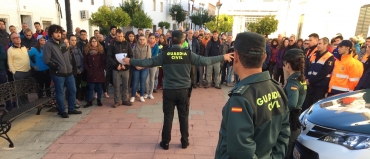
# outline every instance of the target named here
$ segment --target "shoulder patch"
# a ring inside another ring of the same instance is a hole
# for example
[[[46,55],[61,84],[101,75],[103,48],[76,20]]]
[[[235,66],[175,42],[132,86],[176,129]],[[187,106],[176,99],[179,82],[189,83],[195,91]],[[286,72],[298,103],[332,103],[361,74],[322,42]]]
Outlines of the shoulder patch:
[[[235,89],[232,93],[232,95],[243,95],[245,91],[249,88],[249,85],[243,85],[240,87]]]
[[[290,89],[295,91],[299,89],[298,88],[294,86],[291,86]]]
[[[231,111],[232,112],[237,113],[241,113],[242,111],[242,107],[238,106],[232,106]]]

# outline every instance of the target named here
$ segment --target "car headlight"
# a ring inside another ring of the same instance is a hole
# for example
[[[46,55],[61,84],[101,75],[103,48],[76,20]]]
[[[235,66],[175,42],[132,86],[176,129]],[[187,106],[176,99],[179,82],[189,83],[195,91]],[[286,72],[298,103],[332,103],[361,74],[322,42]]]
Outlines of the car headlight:
[[[299,118],[300,121],[302,126],[302,130],[305,130],[306,129],[307,121],[307,114],[308,110],[306,110],[302,113],[301,114]]]
[[[359,134],[353,133],[342,132],[338,131],[335,131],[326,135],[318,139],[320,140],[332,143],[335,143],[346,147],[349,149],[353,150],[366,149],[370,148],[370,135]]]

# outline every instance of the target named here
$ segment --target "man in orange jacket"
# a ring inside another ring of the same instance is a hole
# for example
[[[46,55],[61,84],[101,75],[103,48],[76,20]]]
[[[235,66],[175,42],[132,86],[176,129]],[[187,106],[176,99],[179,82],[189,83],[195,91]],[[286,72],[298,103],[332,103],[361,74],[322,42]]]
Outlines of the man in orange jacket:
[[[329,96],[341,93],[353,91],[356,86],[358,83],[363,73],[363,67],[361,62],[353,58],[352,53],[352,49],[353,45],[351,41],[347,40],[343,40],[338,46],[338,57],[334,65],[334,67],[330,81],[329,86]]]

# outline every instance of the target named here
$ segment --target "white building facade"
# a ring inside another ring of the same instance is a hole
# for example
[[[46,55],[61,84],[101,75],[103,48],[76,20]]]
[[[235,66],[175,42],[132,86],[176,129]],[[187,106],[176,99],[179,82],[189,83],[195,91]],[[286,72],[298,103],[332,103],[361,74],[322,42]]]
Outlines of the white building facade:
[[[238,33],[248,31],[247,27],[249,23],[257,22],[258,19],[262,18],[267,15],[277,15],[279,10],[279,0],[228,0],[230,1],[221,0],[222,5],[220,9],[220,14],[225,14],[230,15],[234,17],[234,21],[232,33],[233,37],[237,37],[236,36]],[[273,36],[277,36],[277,32],[270,35]],[[216,17],[218,11],[216,9]]]
[[[35,33],[35,29],[33,23],[36,22],[40,22],[43,29],[44,29],[52,24],[57,24],[62,26],[66,31],[65,1],[63,0],[0,0],[0,18],[7,22],[6,26],[14,25],[17,29],[18,33],[21,29],[22,23],[27,23],[29,28]],[[94,12],[105,3],[101,0],[70,0],[71,12],[73,30],[74,32],[74,28],[79,27],[86,30],[90,36],[93,34],[93,30],[98,28],[90,25],[89,26],[88,19],[93,11]],[[57,10],[60,6],[62,14]]]
[[[330,38],[334,37],[337,33],[341,33],[346,40],[353,36],[361,34],[365,37],[370,35],[370,1],[366,0],[354,0],[350,1],[346,0],[290,0],[281,2],[281,6],[286,6],[280,10],[280,14],[285,16],[281,16],[278,32],[288,35],[294,34],[303,39],[307,39],[309,34],[316,33],[321,37],[326,37]]]

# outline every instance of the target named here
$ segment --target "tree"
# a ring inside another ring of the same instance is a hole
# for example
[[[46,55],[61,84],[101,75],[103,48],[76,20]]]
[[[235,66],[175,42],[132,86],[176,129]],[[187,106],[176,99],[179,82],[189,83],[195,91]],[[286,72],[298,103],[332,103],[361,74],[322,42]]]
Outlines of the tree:
[[[132,20],[131,25],[137,28],[152,28],[152,20],[147,14],[142,11],[138,11],[140,12],[136,12],[133,16]]]
[[[278,21],[279,20],[275,19],[275,15],[268,15],[260,19],[255,23],[253,23],[249,24],[247,28],[251,31],[260,34],[264,35],[268,35],[276,31],[277,29]]]
[[[170,9],[170,16],[175,19],[176,22],[177,20],[177,24],[181,23],[182,22],[186,19],[186,12],[185,12],[180,4],[174,4]],[[176,15],[175,13],[176,11]]]
[[[169,29],[170,27],[170,23],[163,21],[162,21],[158,23],[158,26],[162,28]]]
[[[142,0],[141,2],[138,0],[128,0],[130,1],[126,1],[122,4],[120,4],[120,6],[123,10],[124,11],[133,19],[134,14],[137,12],[143,12],[142,7]]]
[[[198,11],[192,14],[190,17],[191,20],[194,24],[202,27],[205,23],[209,22],[215,17],[211,15],[209,15],[207,10],[203,10],[205,11]]]
[[[89,24],[92,25],[98,26],[102,28],[108,28],[111,26],[116,26],[123,27],[127,26],[131,23],[131,19],[127,13],[123,11],[120,7],[116,7],[103,5],[104,6],[102,6],[98,8],[97,12],[92,13],[92,14],[89,20]]]
[[[205,25],[208,29],[212,31],[216,30],[216,27],[219,33],[224,32],[230,32],[232,31],[233,23],[233,16],[225,15],[227,14],[221,14],[223,15],[219,15],[218,20],[218,29],[216,26],[216,18],[218,17],[212,18],[214,19],[207,23],[205,23]]]

